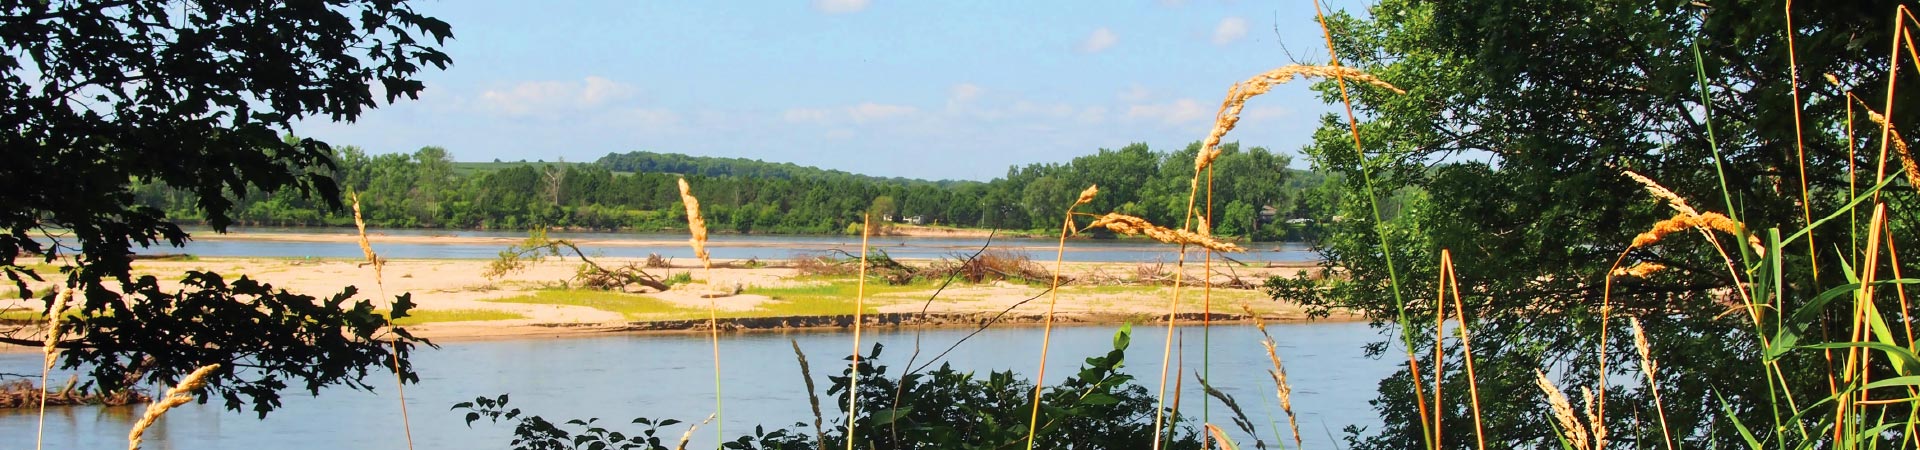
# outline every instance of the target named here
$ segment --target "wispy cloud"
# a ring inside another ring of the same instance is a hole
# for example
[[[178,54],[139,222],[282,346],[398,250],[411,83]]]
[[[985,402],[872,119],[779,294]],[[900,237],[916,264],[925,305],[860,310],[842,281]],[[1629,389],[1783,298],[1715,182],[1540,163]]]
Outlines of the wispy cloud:
[[[898,119],[910,116],[919,112],[918,108],[910,106],[877,103],[873,102],[864,102],[852,106],[833,108],[789,108],[780,115],[787,122],[822,126],[852,124],[859,125]]]
[[[1228,17],[1221,20],[1215,28],[1212,40],[1215,45],[1224,45],[1232,43],[1245,37],[1248,32],[1248,23],[1244,18],[1236,17]]]
[[[813,0],[812,5],[813,9],[820,12],[830,14],[842,14],[859,12],[869,7],[872,1],[868,0]]]
[[[637,91],[633,86],[597,76],[590,76],[581,81],[525,81],[503,88],[485,90],[479,94],[476,105],[482,112],[511,116],[539,115],[598,108],[633,97]]]
[[[1127,120],[1141,122],[1156,122],[1164,125],[1175,126],[1185,125],[1208,119],[1208,111],[1196,100],[1183,98],[1178,100],[1164,103],[1130,105],[1124,116]]]
[[[1097,53],[1105,50],[1113,46],[1118,43],[1119,37],[1107,27],[1102,27],[1093,31],[1086,39],[1082,41],[1078,48],[1081,51],[1087,53]]]

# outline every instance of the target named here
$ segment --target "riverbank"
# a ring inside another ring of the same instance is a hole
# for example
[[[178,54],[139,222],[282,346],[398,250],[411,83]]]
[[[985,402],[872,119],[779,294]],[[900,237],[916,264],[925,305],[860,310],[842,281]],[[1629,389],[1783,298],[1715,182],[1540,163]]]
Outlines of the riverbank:
[[[209,271],[252,278],[292,292],[324,296],[357,285],[365,298],[380,298],[410,291],[417,306],[413,313],[430,321],[405,325],[414,335],[442,340],[552,337],[585,334],[706,330],[709,307],[719,316],[721,330],[738,331],[845,328],[852,324],[854,277],[807,275],[792,267],[747,265],[744,261],[719,260],[711,271],[682,264],[644,270],[663,279],[678,276],[692,279],[665,292],[627,293],[564,289],[565,282],[574,276],[578,261],[551,259],[498,279],[486,278],[487,260],[391,260],[383,268],[384,279],[377,283],[372,268],[350,259],[203,258],[189,261],[137,261],[133,273],[176,281],[184,271]],[[980,283],[923,281],[896,287],[874,282],[866,287],[862,322],[872,327],[978,327],[985,323],[1008,324],[1039,323],[1053,301],[1056,323],[1112,324],[1156,322],[1167,316],[1172,296],[1171,286],[1114,284],[1144,274],[1163,280],[1173,272],[1171,263],[1067,263],[1061,272],[1068,281],[1054,296],[1044,284],[997,281]],[[1214,288],[1210,295],[1189,286],[1180,292],[1179,316],[1182,320],[1233,321],[1250,319],[1243,307],[1269,322],[1306,321],[1304,308],[1272,300],[1259,290]],[[1270,276],[1293,276],[1312,264],[1216,268],[1210,279],[1217,285],[1258,285]],[[39,309],[39,300],[0,300],[0,311],[26,312]],[[607,268],[646,261],[611,258],[595,260]],[[1189,283],[1202,278],[1203,270],[1192,264],[1181,277]],[[1354,320],[1352,316],[1336,315],[1328,320]],[[909,265],[925,266],[932,261],[907,261]]]

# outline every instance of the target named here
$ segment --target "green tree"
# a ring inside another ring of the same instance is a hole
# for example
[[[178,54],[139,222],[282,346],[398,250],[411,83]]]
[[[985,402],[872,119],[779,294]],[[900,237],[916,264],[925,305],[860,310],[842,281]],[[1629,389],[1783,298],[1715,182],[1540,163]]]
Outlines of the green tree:
[[[881,222],[894,215],[898,210],[894,197],[882,195],[874,198],[870,206],[866,211],[872,218],[871,220],[875,222]]]
[[[1826,212],[1804,210],[1799,186],[1808,186],[1811,208],[1831,207],[1848,196],[1848,166],[1871,167],[1874,142],[1850,149],[1844,133],[1848,90],[1867,99],[1887,98],[1886,58],[1894,7],[1909,1],[1797,2],[1792,12],[1796,28],[1788,31],[1783,2],[1496,0],[1476,2],[1384,0],[1363,15],[1330,16],[1336,51],[1349,62],[1409,91],[1405,96],[1350,85],[1365,149],[1355,149],[1345,117],[1327,116],[1307,154],[1346,188],[1320,251],[1346,275],[1324,287],[1306,279],[1270,281],[1276,297],[1320,308],[1353,308],[1381,325],[1396,322],[1403,298],[1410,328],[1432,330],[1437,253],[1451,249],[1473,323],[1480,393],[1507,393],[1486,405],[1487,438],[1504,446],[1546,448],[1558,444],[1533,378],[1536,368],[1557,375],[1562,387],[1607,383],[1607,421],[1619,443],[1658,443],[1660,428],[1644,426],[1654,411],[1637,373],[1631,334],[1612,322],[1602,343],[1601,307],[1611,262],[1648,226],[1674,213],[1620,171],[1627,168],[1651,176],[1702,209],[1733,214],[1763,236],[1769,226],[1793,232]],[[1683,235],[1674,243],[1627,252],[1628,261],[1658,262],[1671,268],[1658,276],[1615,282],[1608,300],[1617,319],[1635,315],[1646,325],[1660,369],[1666,418],[1688,448],[1746,446],[1734,418],[1768,443],[1801,433],[1803,423],[1777,423],[1759,347],[1746,313],[1731,313],[1724,293],[1740,284],[1704,239]],[[1793,242],[1778,288],[1783,299],[1807,299],[1842,279],[1842,250],[1854,236],[1843,223],[1813,233],[1820,274],[1813,273],[1807,242]],[[1378,408],[1386,427],[1360,440],[1361,448],[1419,448],[1423,429],[1405,366],[1381,385]],[[1823,362],[1795,351],[1781,361],[1796,404],[1808,406],[1827,393]],[[1469,423],[1458,346],[1451,344],[1442,423],[1457,428]],[[1899,246],[1913,248],[1913,196],[1889,191]],[[1375,224],[1366,179],[1372,179],[1372,195],[1404,205]],[[1472,446],[1473,434],[1448,431],[1445,448]],[[1798,85],[1789,59],[1788,32],[1798,36]],[[1341,101],[1337,87],[1325,82],[1315,88],[1330,102]],[[1915,129],[1920,115],[1896,116],[1896,129]],[[1412,341],[1414,354],[1431,355],[1432,338]],[[1914,111],[1913,96],[1895,98],[1894,111]],[[1395,293],[1384,255],[1391,255],[1401,286]],[[1600,347],[1611,374],[1598,374]],[[1913,92],[1912,77],[1901,77],[1900,91]],[[1804,137],[1796,129],[1795,108],[1802,110]],[[1394,246],[1383,251],[1378,233],[1385,233]],[[1822,316],[1814,322],[1843,323],[1843,317]],[[1368,349],[1376,356],[1391,347],[1383,342]],[[1738,238],[1727,249],[1740,259]]]
[[[1217,219],[1219,224],[1215,231],[1219,234],[1237,236],[1249,236],[1255,229],[1255,222],[1258,217],[1252,206],[1239,200],[1234,200],[1226,205],[1221,215]]]
[[[353,289],[325,299],[292,294],[249,280],[191,271],[180,289],[161,289],[153,276],[132,276],[129,265],[135,246],[181,245],[190,237],[158,209],[135,204],[135,185],[162,184],[187,192],[194,210],[217,231],[233,221],[236,198],[255,192],[294,192],[340,207],[331,147],[315,139],[282,140],[296,122],[312,118],[351,122],[380,101],[417,96],[423,85],[414,78],[425,66],[444,68],[451,62],[436,46],[452,35],[447,23],[415,13],[405,0],[337,0],[292,2],[67,0],[0,3],[0,130],[0,227],[0,268],[28,296],[26,280],[44,276],[17,263],[21,253],[40,254],[49,262],[75,255],[65,283],[81,292],[73,307],[82,313],[62,342],[64,367],[88,370],[95,385],[108,390],[139,382],[169,384],[203,364],[224,364],[207,386],[232,409],[249,404],[263,415],[278,405],[279,390],[290,385],[313,391],[335,384],[361,388],[368,370],[389,366],[389,347],[374,335],[385,321],[365,299],[349,304]],[[4,343],[39,346],[40,340],[0,339]],[[408,307],[404,297],[391,308],[399,316]],[[398,369],[407,380],[418,379],[404,363]],[[404,354],[408,340],[402,330],[396,347]]]

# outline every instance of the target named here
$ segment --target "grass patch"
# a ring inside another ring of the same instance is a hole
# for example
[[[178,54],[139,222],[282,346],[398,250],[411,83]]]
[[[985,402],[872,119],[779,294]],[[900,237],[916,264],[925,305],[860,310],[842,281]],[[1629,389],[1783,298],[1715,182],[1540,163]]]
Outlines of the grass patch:
[[[34,307],[12,307],[0,309],[0,322],[46,322],[47,316],[36,306]],[[81,311],[77,302],[68,304],[64,321],[78,319],[82,317]],[[37,298],[28,303],[37,305]]]
[[[749,288],[743,293],[766,296],[771,299],[750,310],[719,311],[718,318],[742,318],[796,316],[824,316],[852,314],[858,287],[853,277],[809,277],[825,283],[803,286],[768,288]],[[622,314],[628,320],[694,320],[708,318],[708,310],[702,307],[685,307],[645,295],[586,290],[548,289],[521,296],[483,301],[501,303],[580,306]],[[916,283],[898,286],[870,282],[864,313],[877,313],[879,306],[904,301],[919,301],[918,294],[937,287],[931,283]],[[725,297],[718,302],[728,302]]]
[[[501,299],[483,300],[487,302],[547,305],[582,306],[621,314],[630,320],[663,320],[686,319],[705,316],[705,310],[680,307],[671,303],[644,295],[588,290],[555,290],[539,290],[531,294]]]
[[[768,288],[748,288],[744,293],[767,296],[772,299],[753,311],[721,311],[720,317],[820,316],[852,314],[859,291],[857,280],[853,277],[814,276],[801,278],[825,283],[799,286]],[[878,313],[877,307],[905,300],[919,301],[925,298],[909,298],[938,287],[936,282],[917,280],[905,285],[890,285],[872,281],[866,286],[867,296],[863,313],[869,314]]]
[[[395,320],[393,325],[408,326],[439,322],[491,321],[498,320],[509,320],[524,319],[528,317],[517,313],[506,311],[475,309],[432,310],[421,310],[417,309],[409,312],[409,316]]]

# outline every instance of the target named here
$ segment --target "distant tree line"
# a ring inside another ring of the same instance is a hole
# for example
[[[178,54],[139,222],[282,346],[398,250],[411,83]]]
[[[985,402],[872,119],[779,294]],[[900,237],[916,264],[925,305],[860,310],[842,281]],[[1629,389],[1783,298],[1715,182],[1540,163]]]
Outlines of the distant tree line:
[[[351,145],[335,149],[330,174],[344,190],[358,195],[365,218],[371,226],[403,228],[517,229],[539,226],[607,230],[663,231],[684,228],[684,211],[673,180],[685,176],[692,185],[713,230],[742,233],[835,233],[857,228],[863,214],[897,222],[1005,229],[1054,229],[1064,208],[1088,185],[1100,185],[1100,197],[1080,211],[1121,212],[1178,227],[1187,204],[1196,143],[1174,152],[1156,151],[1139,143],[1066,161],[1010,168],[1006,176],[988,182],[883,178],[781,163],[645,152],[610,154],[594,162],[456,163],[446,148],[426,147],[414,152],[373,155]],[[1211,198],[1215,233],[1263,239],[1311,238],[1310,221],[1325,221],[1341,194],[1323,175],[1289,168],[1290,158],[1256,147],[1245,149],[1229,144],[1216,164]],[[290,189],[268,194],[233,195],[236,224],[260,226],[350,226],[351,213],[333,210]],[[187,222],[199,220],[194,196],[159,184],[140,184],[135,190],[141,203],[164,210],[170,218]],[[1202,193],[1195,206],[1205,209],[1208,198]]]

